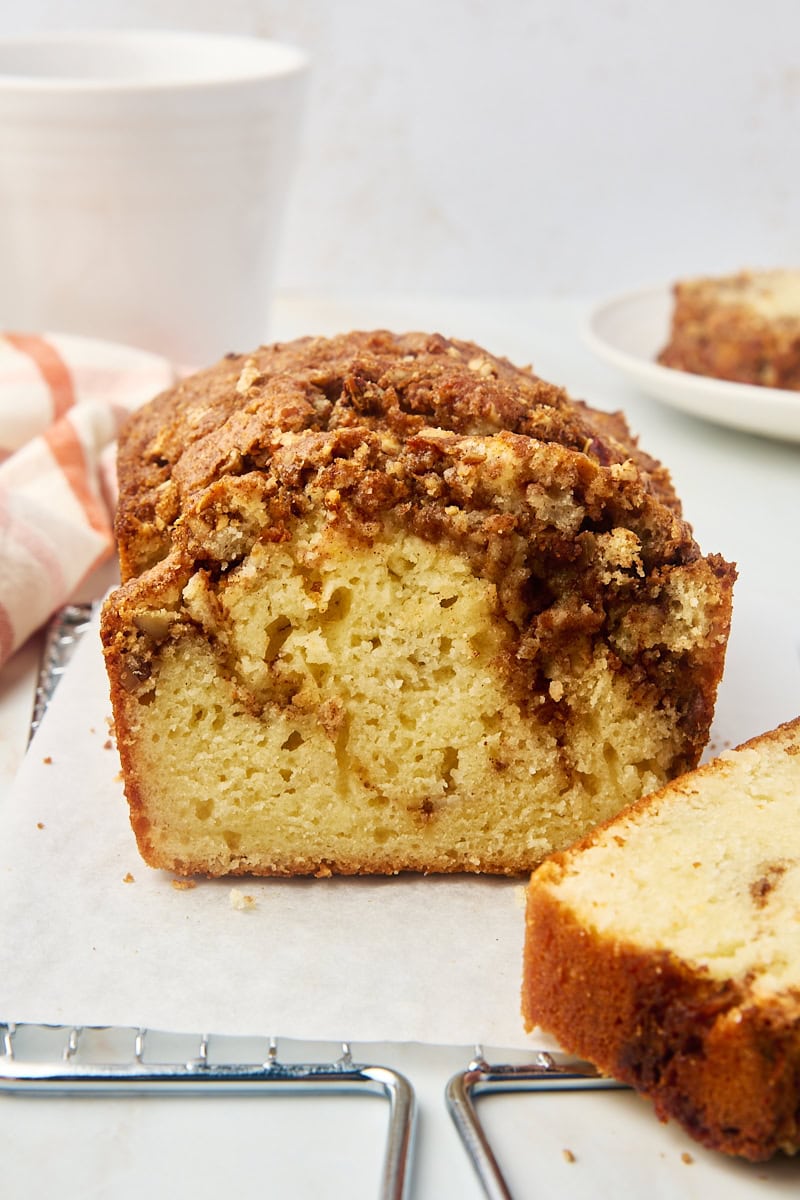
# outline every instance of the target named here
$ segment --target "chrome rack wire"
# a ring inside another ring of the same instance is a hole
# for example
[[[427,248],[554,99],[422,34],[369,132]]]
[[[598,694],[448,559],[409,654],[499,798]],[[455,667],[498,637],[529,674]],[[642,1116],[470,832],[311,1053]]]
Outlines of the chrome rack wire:
[[[277,1039],[270,1037],[262,1062],[218,1061],[208,1052],[213,1039],[206,1035],[196,1037],[194,1057],[150,1060],[147,1053],[148,1031],[143,1029],[56,1026],[0,1022],[0,1091],[72,1095],[101,1094],[123,1096],[132,1092],[156,1095],[190,1094],[205,1096],[234,1093],[267,1094],[292,1092],[311,1093],[362,1093],[382,1096],[389,1102],[390,1116],[381,1175],[380,1200],[406,1200],[409,1194],[416,1104],[413,1088],[405,1076],[387,1067],[354,1062],[349,1043],[342,1043],[342,1055],[334,1062],[280,1062]],[[94,1035],[129,1036],[129,1054],[120,1061],[95,1061],[96,1049],[83,1046]]]
[[[469,1156],[488,1200],[513,1200],[512,1196],[478,1115],[475,1100],[478,1096],[495,1093],[621,1088],[625,1086],[614,1080],[599,1074],[591,1064],[562,1054],[539,1052],[532,1063],[521,1065],[491,1065],[485,1061],[481,1047],[475,1046],[475,1056],[466,1069],[453,1076],[446,1086],[446,1103],[463,1145]]]
[[[82,636],[90,625],[96,606],[90,603],[67,606],[57,611],[47,626],[29,733],[29,741],[40,725],[52,697]]]

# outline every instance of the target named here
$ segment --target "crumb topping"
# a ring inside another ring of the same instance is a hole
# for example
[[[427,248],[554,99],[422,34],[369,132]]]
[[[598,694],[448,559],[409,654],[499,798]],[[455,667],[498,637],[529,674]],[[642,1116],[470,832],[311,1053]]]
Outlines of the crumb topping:
[[[634,461],[656,496],[677,511],[678,505],[666,471],[640,450],[621,416],[593,410],[554,385],[469,343],[416,333],[401,336],[380,332],[347,334],[331,339],[309,338],[262,348],[250,355],[234,355],[178,384],[132,417],[120,445],[120,499],[118,529],[124,578],[138,573],[169,551],[170,531],[192,495],[218,480],[267,470],[277,454],[296,460],[298,472],[284,475],[284,487],[302,491],[303,475],[298,465],[304,458],[341,457],[344,448],[374,433],[374,447],[393,459],[401,446],[424,431],[490,437],[503,431],[566,448],[602,466]],[[391,501],[391,494],[379,493],[374,501]]]

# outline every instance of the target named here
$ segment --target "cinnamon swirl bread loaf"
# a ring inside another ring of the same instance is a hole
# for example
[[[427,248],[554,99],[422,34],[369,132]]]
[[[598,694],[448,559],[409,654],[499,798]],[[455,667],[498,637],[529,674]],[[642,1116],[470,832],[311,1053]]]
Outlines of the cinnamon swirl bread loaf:
[[[376,332],[300,340],[229,358],[177,386],[134,415],[120,443],[118,535],[123,584],[105,604],[102,631],[127,798],[140,850],[148,862],[177,872],[287,874],[525,871],[628,803],[696,763],[706,741],[729,628],[733,569],[718,557],[700,555],[663,467],[640,451],[620,416],[593,411],[558,388],[473,345],[429,335]]]

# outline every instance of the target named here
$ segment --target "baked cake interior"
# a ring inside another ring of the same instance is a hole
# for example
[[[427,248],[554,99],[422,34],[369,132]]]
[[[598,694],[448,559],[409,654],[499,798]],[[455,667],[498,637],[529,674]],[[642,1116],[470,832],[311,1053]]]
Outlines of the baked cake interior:
[[[671,952],[691,967],[719,980],[737,979],[743,983],[754,1000],[800,986],[800,730],[788,749],[779,742],[769,742],[714,761],[714,767],[673,782],[663,798],[650,799],[645,813],[618,818],[609,829],[602,831],[563,869],[555,869],[558,902],[578,916],[590,934],[637,946],[639,953]]]
[[[683,520],[665,470],[638,450],[621,419],[580,406],[560,390],[471,345],[423,335],[357,334],[262,349],[254,359],[235,359],[187,382],[135,417],[122,448],[119,535],[125,584],[105,604],[103,634],[127,796],[140,847],[148,862],[182,872],[283,874],[424,871],[521,872],[697,760],[707,738],[729,625],[733,569],[717,556],[703,557]]]
[[[157,833],[164,854],[184,863],[211,862],[228,869],[252,858],[300,866],[336,858],[355,869],[379,869],[402,843],[405,861],[422,868],[505,869],[510,861],[519,870],[665,780],[674,756],[676,713],[640,707],[625,675],[609,669],[607,647],[598,647],[574,675],[552,678],[540,707],[569,704],[570,745],[565,751],[550,720],[520,711],[496,666],[513,647],[513,632],[497,619],[494,585],[472,574],[464,557],[410,534],[375,539],[370,547],[355,548],[348,539],[327,534],[319,551],[302,538],[288,545],[257,545],[221,586],[201,572],[192,575],[182,592],[183,614],[203,631],[165,643],[151,682],[138,690],[143,720],[137,732],[140,774],[157,795],[170,795],[169,820]],[[692,629],[679,610],[661,637],[679,645]],[[227,670],[219,671],[221,645]],[[169,625],[172,613],[155,616]]]

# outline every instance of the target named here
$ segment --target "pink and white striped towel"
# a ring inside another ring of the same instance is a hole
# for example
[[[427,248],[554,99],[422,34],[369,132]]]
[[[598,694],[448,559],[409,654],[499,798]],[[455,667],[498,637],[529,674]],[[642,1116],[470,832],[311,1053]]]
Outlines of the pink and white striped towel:
[[[71,595],[84,578],[113,551],[113,444],[127,413],[175,381],[176,371],[167,360],[144,351],[72,336],[0,333],[0,664]]]

